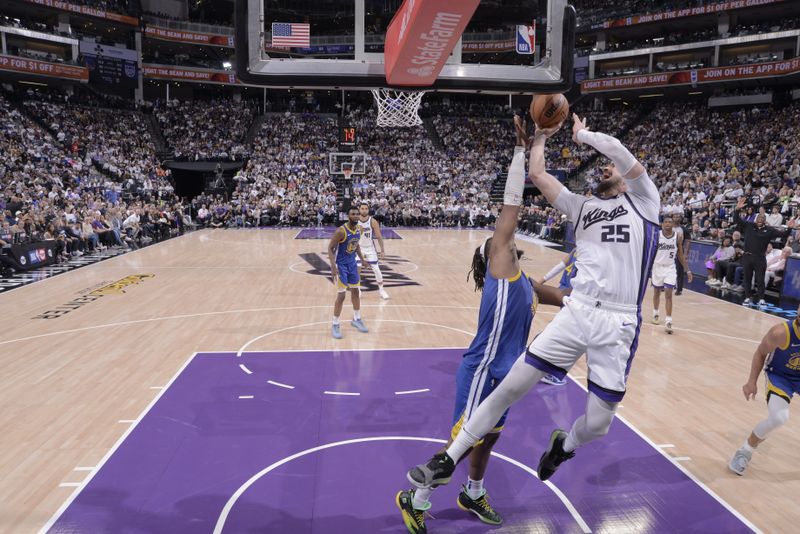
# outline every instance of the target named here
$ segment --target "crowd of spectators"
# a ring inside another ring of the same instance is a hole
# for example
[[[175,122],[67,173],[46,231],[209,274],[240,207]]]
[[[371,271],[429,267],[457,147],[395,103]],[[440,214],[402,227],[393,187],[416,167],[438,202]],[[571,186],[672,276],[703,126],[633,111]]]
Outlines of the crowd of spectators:
[[[254,104],[249,101],[236,101],[225,99],[206,101],[183,101],[175,100],[159,103],[154,111],[162,132],[176,159],[191,160],[241,160],[249,154],[243,142],[244,138],[252,123],[255,113]]]
[[[108,247],[135,248],[180,232],[189,221],[185,218],[182,207],[164,178],[151,173],[144,179],[157,185],[148,189],[134,188],[126,191],[124,183],[112,175],[100,172],[93,164],[89,151],[73,150],[65,140],[60,140],[16,108],[5,95],[0,95],[0,148],[5,156],[0,162],[0,247],[0,262],[4,271],[8,266],[5,256],[7,246],[42,240],[54,240],[58,261]],[[70,121],[61,113],[58,120]],[[74,108],[79,116],[82,110]]]

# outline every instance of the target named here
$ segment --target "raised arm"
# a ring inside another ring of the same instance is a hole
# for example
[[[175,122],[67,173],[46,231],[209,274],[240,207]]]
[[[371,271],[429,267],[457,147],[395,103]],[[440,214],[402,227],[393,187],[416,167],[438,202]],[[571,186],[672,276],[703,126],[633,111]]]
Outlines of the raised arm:
[[[517,228],[519,211],[522,203],[525,181],[525,146],[526,142],[525,125],[519,116],[515,116],[514,120],[517,140],[512,161],[509,167],[504,192],[503,208],[497,220],[493,237],[491,250],[498,250],[512,242]]]
[[[757,381],[767,357],[777,348],[787,348],[790,340],[788,323],[784,323],[773,326],[764,337],[752,357],[750,372],[747,383],[742,388],[746,400],[754,399],[757,392]]]

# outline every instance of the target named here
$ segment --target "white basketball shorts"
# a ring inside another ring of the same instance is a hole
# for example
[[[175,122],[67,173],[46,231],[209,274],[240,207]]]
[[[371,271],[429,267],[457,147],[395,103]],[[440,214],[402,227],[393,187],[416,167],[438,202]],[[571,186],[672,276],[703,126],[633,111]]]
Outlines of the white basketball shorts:
[[[664,265],[654,264],[652,270],[651,279],[653,287],[660,289],[667,288],[675,288],[677,281],[677,270],[675,264],[673,263],[670,265]]]
[[[609,402],[620,402],[625,394],[627,378],[637,347],[641,320],[636,306],[630,306],[601,302],[573,292],[570,296],[564,298],[564,306],[549,325],[534,339],[527,349],[526,362],[547,373],[563,378],[584,352],[587,357],[589,391]]]

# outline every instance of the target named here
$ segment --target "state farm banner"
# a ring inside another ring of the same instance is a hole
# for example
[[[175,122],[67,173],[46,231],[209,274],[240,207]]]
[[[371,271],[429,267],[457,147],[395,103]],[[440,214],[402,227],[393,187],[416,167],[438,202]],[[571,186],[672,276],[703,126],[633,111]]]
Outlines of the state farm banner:
[[[215,71],[203,69],[196,69],[185,67],[180,67],[148,65],[142,65],[143,78],[176,80],[183,81],[207,83],[232,84],[238,84],[239,82],[234,73],[227,71]]]
[[[86,67],[80,66],[63,64],[18,57],[14,56],[0,55],[0,70],[12,71],[59,78],[66,78],[86,82],[89,78],[89,72]]]
[[[480,2],[480,0],[405,0],[393,18],[386,32],[385,45],[385,76],[390,84],[400,86],[429,86],[434,83]]]
[[[462,41],[462,51],[470,53],[481,53],[504,52],[514,51],[516,48],[516,40],[502,40],[500,41]]]
[[[717,67],[652,74],[588,80],[581,82],[581,92],[585,93],[653,87],[702,83],[752,78],[761,78],[790,75],[800,72],[800,58],[759,64]]]
[[[145,29],[145,34],[147,37],[164,40],[206,45],[220,46],[225,47],[234,48],[234,37],[230,36],[192,32],[188,31],[171,29],[148,25]]]
[[[52,8],[95,17],[118,22],[134,26],[138,26],[139,22],[138,18],[107,11],[103,9],[93,8],[94,7],[73,4],[59,0],[23,0],[29,3]]]
[[[778,3],[786,0],[731,0],[697,7],[687,8],[659,13],[654,13],[635,16],[613,20],[591,25],[592,29],[619,27],[629,26],[639,24],[655,22],[661,22],[686,17],[710,14],[731,10],[751,7],[755,7]]]

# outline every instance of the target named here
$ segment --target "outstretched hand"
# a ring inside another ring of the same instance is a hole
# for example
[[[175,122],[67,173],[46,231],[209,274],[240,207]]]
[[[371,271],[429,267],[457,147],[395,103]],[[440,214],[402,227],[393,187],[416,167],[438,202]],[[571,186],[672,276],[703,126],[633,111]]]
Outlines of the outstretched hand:
[[[586,118],[580,119],[577,114],[573,113],[572,117],[573,119],[573,129],[572,127],[573,133],[572,138],[574,142],[580,145],[584,144],[578,140],[578,132],[584,129],[588,129],[586,125]]]
[[[746,199],[744,196],[740,196],[738,199],[736,207],[737,210],[741,210],[745,207]]]
[[[559,123],[557,126],[550,128],[541,128],[537,126],[535,132],[535,136],[544,136],[545,138],[549,138],[557,132],[561,127],[563,123]]]

